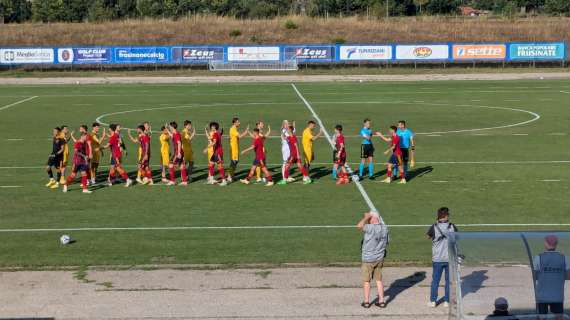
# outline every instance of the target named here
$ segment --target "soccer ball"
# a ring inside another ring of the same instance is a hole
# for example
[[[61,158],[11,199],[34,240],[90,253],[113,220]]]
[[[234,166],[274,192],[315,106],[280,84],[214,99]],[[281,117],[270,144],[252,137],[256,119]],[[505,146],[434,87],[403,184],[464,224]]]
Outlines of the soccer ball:
[[[70,243],[71,241],[71,237],[68,235],[62,235],[60,238],[60,242],[62,245],[66,245]]]

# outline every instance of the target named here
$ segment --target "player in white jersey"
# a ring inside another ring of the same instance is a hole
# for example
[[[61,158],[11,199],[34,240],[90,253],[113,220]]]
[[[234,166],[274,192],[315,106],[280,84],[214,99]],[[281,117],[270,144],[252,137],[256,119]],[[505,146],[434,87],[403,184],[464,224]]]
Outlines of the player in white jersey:
[[[287,163],[290,157],[290,150],[288,141],[289,131],[289,127],[290,125],[288,120],[283,120],[281,130],[281,144],[282,144],[281,148],[282,154],[282,174],[283,180],[286,175],[285,172]],[[289,177],[286,182],[293,182],[295,178]],[[293,133],[294,135],[296,131],[294,129]],[[293,128],[294,126],[294,121],[293,123]]]

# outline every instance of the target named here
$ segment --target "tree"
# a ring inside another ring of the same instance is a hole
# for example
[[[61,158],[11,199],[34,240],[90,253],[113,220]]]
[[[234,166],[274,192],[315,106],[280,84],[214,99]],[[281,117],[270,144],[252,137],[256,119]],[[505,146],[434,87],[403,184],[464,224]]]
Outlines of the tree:
[[[456,0],[430,0],[426,6],[426,10],[432,14],[448,14],[456,12],[459,5],[458,1]]]
[[[418,11],[421,16],[422,13],[422,7],[426,7],[424,6],[430,1],[428,0],[413,0],[414,4],[419,11]]]
[[[117,17],[122,18],[133,18],[137,16],[137,0],[117,0],[115,4],[116,11],[117,15]]]
[[[88,13],[88,19],[91,21],[106,21],[115,19],[117,15],[115,9],[115,8],[110,7],[108,3],[104,0],[94,0],[89,8]]]
[[[31,15],[31,3],[26,0],[0,0],[0,23],[8,23],[17,22],[19,23],[30,19]]]
[[[546,12],[547,12],[554,15],[570,15],[570,1],[566,0],[546,0],[545,3],[545,8]]]
[[[53,22],[60,21],[62,14],[64,3],[63,5],[63,0],[32,0],[32,15],[33,19],[37,21],[48,22]]]
[[[90,1],[86,0],[63,0],[58,20],[69,22],[82,22],[87,18],[89,6]]]

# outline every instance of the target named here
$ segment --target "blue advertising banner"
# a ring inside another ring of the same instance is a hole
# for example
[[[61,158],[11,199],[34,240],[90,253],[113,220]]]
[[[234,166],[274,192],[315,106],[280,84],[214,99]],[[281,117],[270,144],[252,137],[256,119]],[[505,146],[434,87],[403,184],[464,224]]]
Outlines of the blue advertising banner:
[[[565,43],[559,42],[561,43],[511,43],[509,46],[509,60],[561,60],[565,59],[566,55],[566,48]]]
[[[335,59],[335,47],[331,45],[327,46],[313,45],[297,45],[293,46],[284,46],[284,59],[287,60],[295,59],[296,58],[298,62],[333,62]]]
[[[63,64],[106,64],[112,62],[111,48],[58,48],[57,52],[58,63]]]
[[[170,54],[170,47],[119,47],[113,49],[114,53],[114,63],[121,64],[136,63],[171,63]]]
[[[206,64],[210,61],[215,60],[223,60],[224,56],[224,47],[220,46],[188,46],[184,47],[172,47],[172,58],[173,62],[178,63],[197,63]]]

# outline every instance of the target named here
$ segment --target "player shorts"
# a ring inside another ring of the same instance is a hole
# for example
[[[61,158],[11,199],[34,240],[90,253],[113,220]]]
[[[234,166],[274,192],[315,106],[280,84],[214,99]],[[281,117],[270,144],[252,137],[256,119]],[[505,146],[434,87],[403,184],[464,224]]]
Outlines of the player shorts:
[[[390,163],[396,166],[401,166],[403,162],[402,161],[402,156],[399,156],[395,154],[392,154],[389,160],[389,164]]]
[[[183,156],[179,158],[175,156],[173,156],[170,161],[170,163],[174,165],[179,165],[177,166],[184,164],[184,156]]]
[[[230,146],[230,160],[233,161],[239,161],[239,149],[236,147],[232,146],[231,148]]]
[[[92,156],[91,163],[95,164],[99,164],[101,159],[101,152],[99,151],[93,151]]]
[[[563,303],[537,303],[537,307],[539,315],[540,314],[548,314],[549,308],[551,313],[556,314],[563,314],[564,312],[564,307]]]
[[[404,163],[408,163],[409,161],[409,149],[407,148],[401,148],[402,154],[402,159]]]
[[[183,148],[184,154],[184,160],[187,162],[193,162],[193,152],[192,148]]]
[[[111,165],[115,166],[123,164],[122,163],[122,159],[120,157],[116,157],[112,156],[111,159]]]
[[[214,154],[210,157],[210,161],[216,163],[223,162],[223,155]]]
[[[143,168],[148,168],[150,164],[150,157],[147,158],[147,159],[143,161],[142,159],[140,160],[139,161],[139,166]]]
[[[54,167],[57,169],[59,169],[62,165],[63,160],[63,156],[61,155],[53,155],[49,157],[47,162],[47,166]]]
[[[87,172],[89,170],[89,166],[86,164],[74,164],[73,167],[72,171],[76,173],[79,172]]]
[[[345,152],[341,153],[340,157],[336,157],[338,156],[338,152],[337,151],[333,151],[333,163],[335,163],[339,165],[344,166],[346,163],[346,154]]]
[[[362,281],[365,282],[369,282],[373,279],[376,281],[381,281],[382,277],[383,259],[380,260],[375,262],[367,263],[369,262],[363,262],[361,268],[361,273]]]
[[[287,162],[292,163],[296,163],[300,162],[299,158],[295,156],[291,155],[287,161]]]
[[[287,162],[290,156],[290,150],[288,145],[282,145],[282,156],[283,162]]]
[[[167,167],[169,164],[169,153],[161,153],[161,157],[160,162],[162,166]]]
[[[303,159],[304,163],[308,163],[310,164],[313,160],[314,162],[314,153],[312,149],[304,149],[303,152]]]
[[[264,167],[265,165],[265,161],[266,163],[265,159],[254,159],[253,164],[255,166],[259,166]]]
[[[371,144],[362,144],[361,147],[361,158],[364,159],[375,156],[374,155],[374,152],[375,150],[373,145]]]

